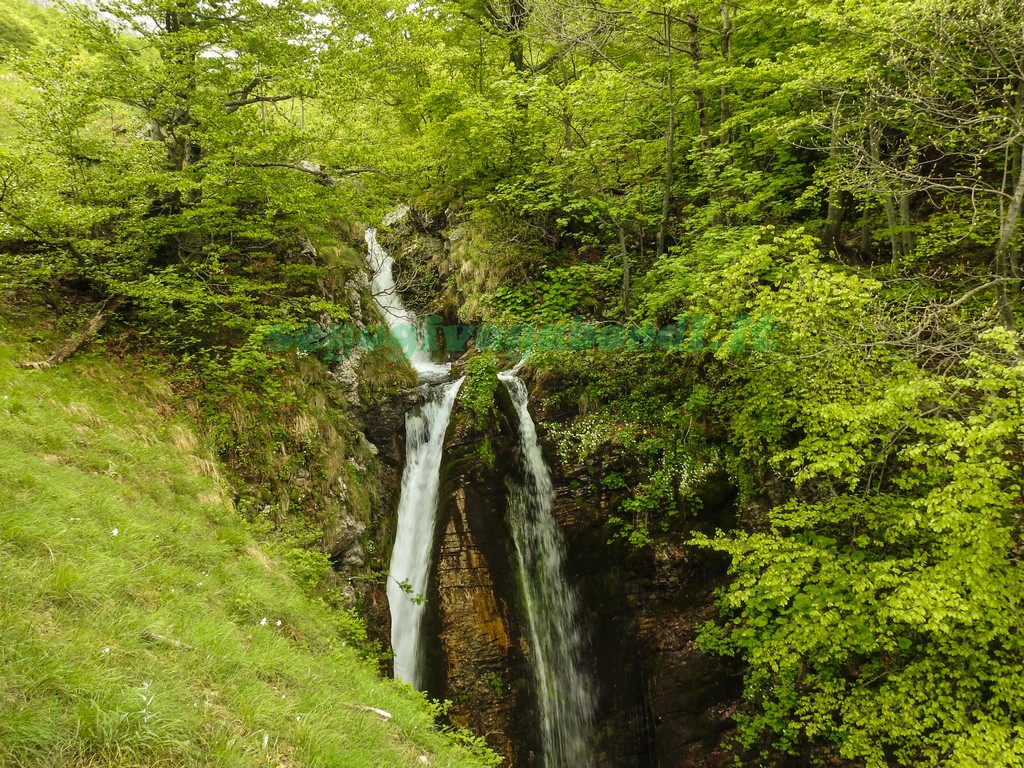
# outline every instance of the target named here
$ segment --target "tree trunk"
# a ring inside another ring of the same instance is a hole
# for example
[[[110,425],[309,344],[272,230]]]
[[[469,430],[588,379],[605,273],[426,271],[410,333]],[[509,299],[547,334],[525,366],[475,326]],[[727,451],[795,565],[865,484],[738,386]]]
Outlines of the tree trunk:
[[[838,252],[839,238],[844,217],[843,197],[842,190],[834,186],[829,193],[826,221],[821,238],[824,246],[834,252]]]
[[[1017,281],[1012,290],[1017,295],[1024,294],[1024,282],[1020,282],[1024,276],[1021,264],[1021,247],[1009,250],[1009,275]],[[1024,142],[1021,142],[1022,150],[1018,153],[1013,153],[1011,165],[1011,177],[1019,180],[1024,168]],[[1024,113],[1024,78],[1020,78],[1018,85],[1016,104],[1018,114]]]
[[[621,252],[621,257],[623,269],[622,294],[623,308],[623,319],[627,320],[630,312],[631,292],[631,287],[630,268],[628,255],[628,251],[624,229],[617,219],[613,221],[618,233]]]
[[[912,224],[910,204],[912,195],[912,192],[903,192],[898,196],[899,204],[899,215],[900,239],[903,256],[911,253],[916,245],[914,235],[912,229]]]
[[[902,254],[902,242],[898,231],[899,227],[899,223],[897,218],[894,197],[888,193],[884,193],[882,202],[887,221],[889,232],[892,258],[894,261],[899,259]]]
[[[660,258],[666,252],[669,221],[671,212],[672,189],[674,182],[674,149],[675,127],[675,103],[672,48],[672,17],[667,12],[664,17],[666,52],[666,75],[668,106],[668,124],[665,142],[665,181],[662,204],[662,214],[657,239],[656,258]]]
[[[1012,194],[1000,223],[999,238],[996,249],[996,274],[1002,279],[997,287],[997,300],[1001,319],[1005,327],[1012,331],[1016,329],[1015,316],[1011,303],[1006,278],[1015,276],[1012,271],[1014,268],[1012,247],[1024,202],[1024,149],[1022,149],[1017,167],[1016,178]]]
[[[870,252],[873,235],[870,222],[870,201],[866,196],[863,202],[859,252],[864,259],[868,258]]]
[[[574,145],[572,126],[572,114],[566,106],[563,105],[562,118],[564,133],[564,146],[567,151],[573,151]],[[568,74],[566,69],[564,57],[560,57],[559,61],[562,80],[562,87],[563,93],[568,87]]]
[[[891,248],[891,259],[896,262],[902,254],[902,241],[898,233],[899,224],[897,218],[894,196],[887,191],[882,193],[882,204],[886,219]],[[869,152],[872,163],[877,167],[881,167],[881,155],[880,151],[881,129],[873,124],[869,132]]]
[[[698,32],[699,26],[698,19],[693,11],[689,10],[686,15],[686,21],[688,29],[689,52],[691,57],[695,73],[700,74],[701,54]],[[709,124],[704,90],[698,86],[693,89],[700,134],[703,148],[710,149]]]
[[[730,16],[729,4],[722,2],[721,7],[722,26],[721,31],[721,49],[724,63],[728,66],[731,56],[731,37],[733,30],[733,22]],[[720,98],[721,142],[723,146],[729,144],[729,136],[726,126],[731,115],[728,86],[723,84],[721,88]]]
[[[517,73],[525,70],[524,42],[523,38],[528,19],[529,13],[525,0],[509,0],[509,31],[510,35],[509,46],[510,62]]]

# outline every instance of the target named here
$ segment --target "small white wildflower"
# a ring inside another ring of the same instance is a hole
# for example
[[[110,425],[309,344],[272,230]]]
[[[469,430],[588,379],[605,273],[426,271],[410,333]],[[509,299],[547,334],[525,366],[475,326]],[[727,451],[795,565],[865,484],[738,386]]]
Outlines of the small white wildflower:
[[[268,618],[264,617],[260,620],[259,624],[264,627],[267,623],[267,619]]]
[[[276,626],[280,626],[282,625],[282,621],[281,620],[277,620],[276,622]]]
[[[118,528],[114,528],[111,532],[111,536],[114,537],[119,536],[119,532]]]
[[[104,647],[102,651],[105,654],[109,654],[110,652],[110,648],[108,647]]]
[[[297,721],[301,720],[301,716],[297,715],[296,718]]]
[[[286,698],[286,694],[282,694],[281,698],[284,699]]]
[[[203,586],[203,582],[198,582],[197,585],[197,587],[199,587]]]

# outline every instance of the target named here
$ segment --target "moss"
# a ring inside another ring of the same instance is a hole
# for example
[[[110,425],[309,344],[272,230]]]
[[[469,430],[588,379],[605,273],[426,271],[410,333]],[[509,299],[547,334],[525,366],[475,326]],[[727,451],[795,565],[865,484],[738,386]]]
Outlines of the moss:
[[[460,390],[460,404],[478,429],[484,432],[497,416],[497,410],[495,394],[499,383],[497,376],[499,368],[496,356],[492,353],[483,353],[474,356],[468,360],[465,366],[466,378]]]
[[[460,418],[464,419],[473,429],[483,435],[477,442],[475,452],[481,469],[494,470],[497,459],[491,437],[499,414],[496,401],[496,395],[499,382],[497,376],[498,370],[497,359],[493,353],[484,353],[473,356],[467,361],[464,369],[466,378],[460,390]]]

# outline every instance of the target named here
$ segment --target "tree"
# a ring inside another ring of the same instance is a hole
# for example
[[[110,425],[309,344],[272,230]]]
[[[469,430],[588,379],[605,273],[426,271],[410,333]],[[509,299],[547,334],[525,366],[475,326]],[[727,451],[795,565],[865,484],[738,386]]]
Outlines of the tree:
[[[1003,325],[1012,331],[1016,326],[1014,298],[1020,294],[1022,277],[1018,238],[1024,194],[1024,15],[1019,5],[998,0],[974,0],[968,3],[921,4],[897,19],[886,33],[882,58],[863,98],[854,103],[861,116],[851,119],[845,105],[838,107],[834,135],[847,147],[851,160],[847,178],[883,198],[895,254],[908,255],[914,245],[909,226],[911,195],[925,196],[937,204],[970,198],[970,209],[964,211],[963,235],[980,241],[988,239],[997,309]]]
[[[323,16],[315,18],[317,6],[293,0],[278,3],[135,0],[117,0],[104,6],[102,16],[84,7],[67,8],[60,35],[25,60],[20,69],[36,94],[25,106],[26,133],[20,154],[8,151],[6,185],[0,206],[8,256],[26,279],[44,277],[76,283],[112,307],[123,302],[184,350],[227,333],[236,343],[269,319],[319,317],[309,292],[282,257],[282,242],[299,251],[312,222],[327,220],[350,208],[354,194],[346,180],[369,169],[335,166],[336,132],[313,108],[318,50],[326,38]]]

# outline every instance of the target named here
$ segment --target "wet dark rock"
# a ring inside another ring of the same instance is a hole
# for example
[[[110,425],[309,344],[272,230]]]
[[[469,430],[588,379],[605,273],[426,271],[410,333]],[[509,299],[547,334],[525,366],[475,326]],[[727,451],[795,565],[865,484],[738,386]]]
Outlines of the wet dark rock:
[[[395,466],[400,465],[402,458],[401,442],[404,438],[406,413],[421,402],[422,394],[418,388],[406,388],[398,391],[393,395],[384,398],[378,403],[363,409],[361,416],[363,423],[363,432],[366,438],[377,450],[382,460]]]
[[[622,542],[609,543],[608,511],[613,499],[600,484],[597,469],[562,466],[549,445],[545,448],[557,490],[554,512],[567,541],[566,576],[578,587],[589,636],[587,659],[599,687],[593,764],[594,768],[724,768],[733,764],[729,744],[740,693],[740,672],[727,661],[703,654],[695,644],[700,625],[714,617],[713,591],[725,578],[725,562],[713,553],[697,551],[682,544],[694,528],[712,530],[732,524],[734,490],[723,477],[708,480],[703,513],[639,552]],[[515,423],[505,389],[496,389],[499,416],[483,428],[456,405],[445,442],[435,560],[425,623],[433,651],[427,662],[428,694],[451,701],[450,721],[480,735],[514,767],[526,768],[540,765],[536,702],[529,665],[529,647],[520,618],[514,552],[506,517],[506,484],[515,470]],[[415,389],[366,414],[367,436],[380,450],[395,493],[390,510],[396,505],[405,410],[419,402]],[[570,419],[572,408],[542,410],[537,396],[531,410],[551,421]],[[370,591],[363,600],[368,613],[383,616],[385,611]],[[540,390],[547,382],[533,380],[533,389]],[[543,442],[545,424],[537,419]]]
[[[438,653],[431,666],[432,687],[439,697],[453,701],[449,716],[454,724],[484,736],[490,746],[508,758],[507,766],[530,766],[529,753],[536,747],[536,730],[525,641],[515,603],[516,589],[512,544],[506,521],[506,469],[513,464],[513,438],[508,421],[503,414],[486,430],[479,429],[456,408],[445,447],[439,520],[439,541],[434,583],[431,594],[436,609],[428,618],[428,627],[438,639]],[[485,459],[493,455],[493,464]]]
[[[684,543],[694,526],[712,530],[732,524],[735,490],[721,477],[710,478],[704,491],[703,518],[658,536],[655,543],[638,551],[624,542],[610,541],[612,532],[606,522],[612,494],[601,487],[597,471],[560,464],[553,449],[547,451],[557,492],[555,513],[565,533],[568,546],[567,575],[578,584],[592,634],[591,648],[593,669],[600,686],[595,765],[619,768],[722,768],[733,765],[730,744],[732,720],[741,690],[738,670],[726,660],[704,654],[694,643],[700,627],[715,615],[713,590],[724,581],[726,563],[720,556],[688,547]],[[542,407],[544,387],[558,383],[533,377],[536,411],[549,423],[568,420],[575,414],[571,406]]]

